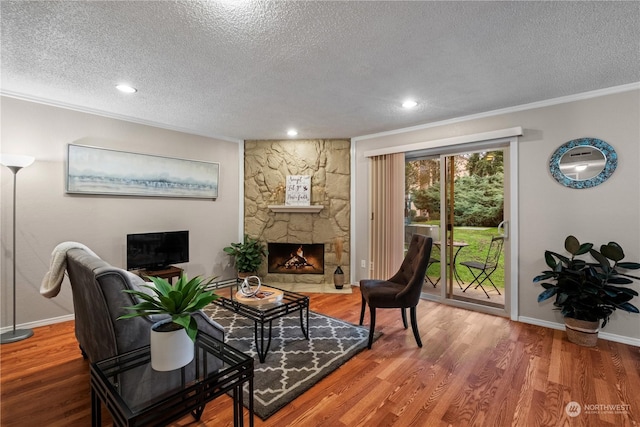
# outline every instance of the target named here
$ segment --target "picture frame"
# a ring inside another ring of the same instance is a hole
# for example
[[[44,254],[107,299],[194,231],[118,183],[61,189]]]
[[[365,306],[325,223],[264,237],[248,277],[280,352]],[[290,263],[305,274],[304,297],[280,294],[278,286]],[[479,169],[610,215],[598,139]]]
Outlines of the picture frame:
[[[286,175],[285,195],[285,206],[309,206],[311,201],[311,175]]]
[[[190,198],[217,199],[220,167],[219,163],[168,157],[72,144],[68,144],[66,179],[66,194],[85,194],[153,197]]]

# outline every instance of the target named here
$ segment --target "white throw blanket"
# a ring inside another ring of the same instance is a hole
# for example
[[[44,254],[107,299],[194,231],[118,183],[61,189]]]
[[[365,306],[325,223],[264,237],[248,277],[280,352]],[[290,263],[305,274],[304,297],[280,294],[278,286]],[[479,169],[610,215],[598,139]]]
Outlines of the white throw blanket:
[[[78,248],[83,249],[93,256],[98,256],[86,246],[77,242],[69,242],[71,241],[58,244],[54,249],[51,255],[51,259],[50,268],[43,279],[41,284],[40,291],[41,295],[50,298],[56,297],[60,291],[66,268],[66,255],[68,250]]]

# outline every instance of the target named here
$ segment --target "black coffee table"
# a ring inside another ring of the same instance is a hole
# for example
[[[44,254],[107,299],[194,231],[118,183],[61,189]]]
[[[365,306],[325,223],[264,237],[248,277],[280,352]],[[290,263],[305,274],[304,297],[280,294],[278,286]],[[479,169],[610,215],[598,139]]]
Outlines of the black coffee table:
[[[195,345],[195,358],[188,366],[173,371],[163,372],[153,371],[150,365],[150,355],[148,346],[91,364],[90,380],[91,386],[92,427],[101,426],[101,401],[110,412],[115,426],[138,426],[165,425],[191,413],[196,420],[200,419],[206,403],[227,392],[232,391],[234,418],[234,426],[244,426],[243,405],[243,385],[248,382],[249,396],[249,414],[250,426],[253,427],[253,358],[239,351],[206,333],[199,331]],[[222,368],[210,372],[209,367],[222,361]]]
[[[227,289],[219,288],[214,292],[220,297],[212,302],[212,303],[232,311],[254,321],[254,338],[260,362],[264,363],[268,351],[271,343],[272,331],[272,321],[276,319],[297,311],[300,313],[300,323],[302,332],[307,340],[309,339],[309,297],[301,294],[269,286],[282,292],[283,294],[282,300],[263,304],[249,304],[238,301],[235,295],[238,290],[240,282],[236,282],[236,284],[228,287]],[[265,325],[268,324],[268,338],[265,338]]]

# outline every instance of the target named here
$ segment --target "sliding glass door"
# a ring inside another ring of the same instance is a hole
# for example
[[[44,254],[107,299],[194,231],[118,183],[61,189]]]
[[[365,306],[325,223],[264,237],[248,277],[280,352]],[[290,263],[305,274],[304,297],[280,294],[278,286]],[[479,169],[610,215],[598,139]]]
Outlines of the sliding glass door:
[[[406,179],[405,234],[407,241],[413,233],[425,234],[433,238],[434,245],[422,292],[426,298],[463,305],[470,304],[504,311],[508,285],[505,274],[505,238],[504,234],[505,214],[505,186],[504,177],[506,148],[496,148],[418,157],[408,156],[406,167]]]

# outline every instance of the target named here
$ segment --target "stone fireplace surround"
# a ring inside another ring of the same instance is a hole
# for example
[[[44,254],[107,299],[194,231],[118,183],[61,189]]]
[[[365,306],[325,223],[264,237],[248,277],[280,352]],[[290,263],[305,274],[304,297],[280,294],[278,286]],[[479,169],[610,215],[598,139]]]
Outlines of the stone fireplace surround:
[[[245,177],[244,186],[245,200],[244,223],[245,232],[263,242],[298,243],[324,243],[324,274],[290,274],[268,273],[266,259],[258,273],[265,283],[288,283],[333,284],[333,272],[340,264],[348,283],[350,275],[350,141],[345,139],[319,140],[245,141]],[[286,175],[311,175],[311,205],[323,206],[319,212],[312,213],[286,209],[274,211],[269,206],[284,204],[284,194],[277,189],[285,184]],[[342,242],[343,250],[339,264],[336,253],[336,239]]]

